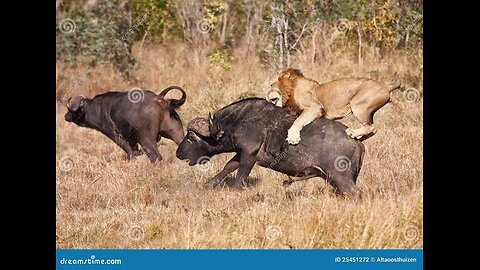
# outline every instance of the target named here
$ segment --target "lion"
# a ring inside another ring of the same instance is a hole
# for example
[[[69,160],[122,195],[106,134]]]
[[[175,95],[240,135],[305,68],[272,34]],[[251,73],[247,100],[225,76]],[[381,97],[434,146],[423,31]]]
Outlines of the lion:
[[[319,117],[324,117],[328,119],[339,119],[344,117],[353,113],[357,120],[361,123],[361,127],[357,129],[347,128],[346,133],[352,138],[359,139],[367,135],[371,136],[377,132],[373,122],[373,117],[376,111],[390,101],[390,93],[401,86],[400,80],[398,79],[388,84],[365,78],[343,78],[320,84],[315,80],[305,77],[299,69],[288,68],[281,71],[277,80],[271,84],[271,88],[267,95],[266,99],[277,106],[281,107],[285,107],[288,112],[293,115],[299,115],[288,131],[287,141],[294,145],[299,143],[301,139],[300,134],[301,129]]]

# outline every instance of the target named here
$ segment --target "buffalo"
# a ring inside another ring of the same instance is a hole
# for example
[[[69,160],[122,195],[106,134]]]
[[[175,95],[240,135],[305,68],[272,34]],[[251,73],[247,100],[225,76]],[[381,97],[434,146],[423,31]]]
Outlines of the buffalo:
[[[134,89],[127,92],[109,92],[98,95],[91,99],[83,96],[71,97],[67,103],[68,111],[65,116],[65,121],[74,123],[79,126],[98,130],[112,140],[126,152],[127,159],[142,154],[138,147],[140,145],[152,163],[162,160],[156,144],[163,137],[173,140],[178,146],[184,137],[182,121],[175,110],[184,104],[186,97],[185,91],[180,86],[170,86],[157,95],[153,91]],[[181,99],[165,99],[165,95],[172,89],[180,90],[182,94]]]
[[[186,137],[181,142],[176,152],[177,159],[188,161],[190,166],[203,163],[218,154],[230,152],[237,154],[225,164],[224,169],[206,183],[207,188],[220,185],[230,173],[238,169],[232,188],[241,188],[255,164],[286,174],[288,178],[283,183],[285,187],[296,181],[304,180],[314,177],[320,177],[326,180],[334,189],[337,194],[359,196],[359,190],[355,183],[362,165],[365,149],[362,143],[349,137],[345,131],[347,127],[341,123],[323,118],[317,119],[302,129],[301,134],[302,139],[298,145],[289,145],[286,139],[288,130],[296,118],[288,114],[285,109],[276,106],[261,98],[247,98],[231,104],[217,111],[212,118],[209,113],[208,119],[197,117],[188,124]]]

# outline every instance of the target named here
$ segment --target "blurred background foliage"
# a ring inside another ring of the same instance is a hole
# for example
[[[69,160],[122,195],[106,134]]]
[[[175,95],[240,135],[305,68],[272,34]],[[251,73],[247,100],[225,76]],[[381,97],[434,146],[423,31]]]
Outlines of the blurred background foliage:
[[[423,45],[423,1],[413,0],[309,0],[305,1],[283,0],[203,0],[199,1],[187,0],[170,1],[166,0],[67,0],[57,1],[57,61],[63,61],[74,68],[78,63],[92,65],[109,62],[128,77],[136,65],[136,60],[132,53],[132,44],[136,42],[142,44],[158,44],[164,46],[173,46],[184,45],[192,54],[192,65],[201,65],[205,63],[227,70],[231,69],[235,64],[237,59],[256,59],[266,68],[278,69],[292,65],[294,60],[308,62],[312,64],[329,59],[334,55],[340,53],[351,54],[361,66],[365,57],[380,59],[400,50],[407,51],[419,51]],[[74,32],[61,31],[67,19],[72,19],[76,27]]]

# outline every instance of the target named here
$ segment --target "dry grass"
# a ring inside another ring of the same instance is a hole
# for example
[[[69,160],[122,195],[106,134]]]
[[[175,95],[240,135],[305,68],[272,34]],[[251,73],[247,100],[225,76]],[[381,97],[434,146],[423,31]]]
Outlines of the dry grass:
[[[151,165],[145,155],[129,162],[125,161],[122,150],[99,132],[78,127],[63,120],[66,110],[64,104],[57,104],[56,125],[57,176],[56,180],[57,248],[321,248],[423,248],[423,242],[423,142],[423,111],[421,102],[406,102],[400,93],[396,93],[394,104],[389,104],[378,112],[375,119],[379,129],[376,135],[364,142],[368,152],[357,183],[366,196],[356,203],[336,196],[321,178],[296,183],[285,189],[281,184],[285,175],[256,166],[250,176],[251,187],[241,192],[226,189],[204,190],[202,184],[220,170],[232,154],[216,155],[206,167],[191,167],[175,158],[176,145],[172,141],[162,140],[159,149],[164,158],[160,164]],[[277,73],[259,68],[256,62],[238,64],[232,71],[226,72],[207,66],[192,68],[182,47],[172,50],[156,47],[134,50],[142,55],[138,75],[143,88],[158,90],[172,84],[182,85],[187,91],[187,102],[178,112],[185,124],[194,117],[213,111],[242,97],[263,95]],[[399,55],[384,61],[372,61],[365,64],[365,69],[357,69],[355,64],[347,58],[337,57],[335,61],[317,66],[298,65],[307,75],[322,81],[348,76],[365,76],[387,79],[397,70],[407,85],[421,89],[421,56]],[[132,86],[109,67],[98,67],[81,79],[86,69],[66,70],[58,63],[57,97],[61,98],[77,94],[92,95],[110,90],[127,90]]]

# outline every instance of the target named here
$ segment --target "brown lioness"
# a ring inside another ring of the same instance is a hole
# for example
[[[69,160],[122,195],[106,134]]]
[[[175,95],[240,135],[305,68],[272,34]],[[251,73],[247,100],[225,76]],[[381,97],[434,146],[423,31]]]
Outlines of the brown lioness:
[[[344,78],[321,84],[312,79],[304,77],[300,70],[291,68],[282,70],[277,80],[271,84],[271,89],[267,95],[266,99],[279,107],[285,107],[290,114],[295,115],[300,114],[288,131],[287,141],[291,144],[298,144],[300,140],[300,132],[303,127],[320,117],[324,117],[328,119],[337,119],[342,118],[352,113],[361,122],[361,127],[357,129],[348,128],[346,132],[352,138],[360,139],[363,136],[373,134],[377,131],[373,124],[373,116],[376,111],[390,101],[390,92],[400,87],[400,79],[388,84],[365,78]]]

